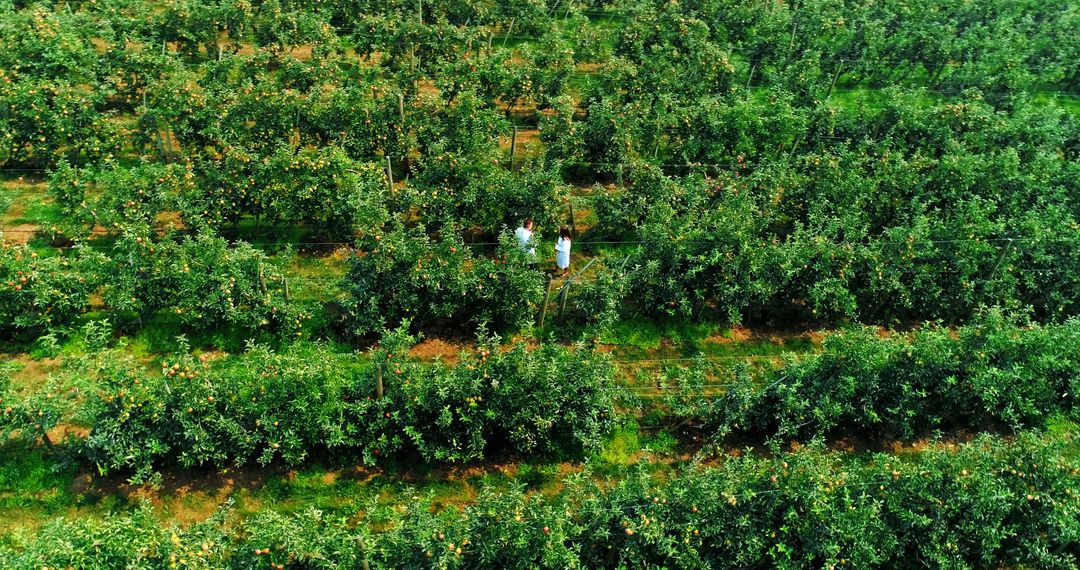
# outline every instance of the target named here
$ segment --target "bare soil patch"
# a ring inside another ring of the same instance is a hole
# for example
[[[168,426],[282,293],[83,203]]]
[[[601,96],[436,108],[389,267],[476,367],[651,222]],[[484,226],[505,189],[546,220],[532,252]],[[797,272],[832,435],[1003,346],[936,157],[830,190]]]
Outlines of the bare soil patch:
[[[30,389],[41,385],[54,373],[60,369],[60,360],[56,358],[51,358],[36,360],[24,353],[10,358],[19,363],[20,368],[11,374],[13,385],[18,389]]]
[[[409,352],[410,357],[427,361],[441,358],[443,362],[450,364],[456,364],[458,361],[458,356],[461,351],[470,349],[470,346],[463,344],[456,344],[440,338],[428,338],[413,347]]]
[[[24,245],[33,239],[39,230],[39,226],[35,224],[15,224],[17,225],[4,226],[2,232],[4,237],[4,241],[10,244],[17,245]]]
[[[441,96],[441,92],[436,85],[434,81],[430,80],[420,80],[417,83],[418,94],[422,95],[437,98]]]
[[[49,439],[52,443],[58,443],[70,438],[80,440],[85,439],[90,434],[91,429],[84,426],[80,426],[71,424],[59,424],[47,432]]]
[[[158,213],[155,219],[155,223],[158,233],[163,236],[169,230],[185,230],[187,227],[183,220],[181,212],[175,211],[163,211]]]
[[[515,161],[518,162],[523,156],[527,156],[533,153],[540,148],[541,142],[539,138],[540,134],[539,129],[518,129],[515,142],[510,134],[498,137],[500,148],[509,151],[513,143],[515,146]]]

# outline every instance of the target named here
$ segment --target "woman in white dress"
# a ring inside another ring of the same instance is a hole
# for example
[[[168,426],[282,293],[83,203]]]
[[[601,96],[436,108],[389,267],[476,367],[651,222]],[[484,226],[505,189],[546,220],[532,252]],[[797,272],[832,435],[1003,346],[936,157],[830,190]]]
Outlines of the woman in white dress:
[[[556,262],[557,268],[562,270],[562,276],[565,277],[567,275],[570,262],[571,240],[570,230],[564,225],[560,230],[560,236],[555,246],[556,256]]]

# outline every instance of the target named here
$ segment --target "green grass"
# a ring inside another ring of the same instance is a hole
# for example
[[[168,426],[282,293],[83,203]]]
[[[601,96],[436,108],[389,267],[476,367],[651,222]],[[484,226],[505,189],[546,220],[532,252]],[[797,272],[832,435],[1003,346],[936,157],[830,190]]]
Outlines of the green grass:
[[[654,433],[647,433],[643,432],[637,420],[632,418],[627,418],[624,422],[613,429],[606,439],[602,448],[590,462],[590,466],[597,469],[610,471],[612,468],[631,465],[639,461],[643,453],[658,455],[669,455],[674,451],[677,441],[672,434],[661,431]]]
[[[782,334],[764,337],[739,338],[734,329],[725,329],[716,323],[699,323],[677,320],[659,322],[641,317],[620,320],[601,336],[600,341],[614,346],[612,353],[618,358],[669,358],[751,356],[781,356],[785,354],[810,352],[819,349],[818,342],[806,334]]]
[[[1078,427],[1077,423],[1068,417],[1063,415],[1055,415],[1047,420],[1046,431],[1050,434],[1056,437],[1075,436]],[[1080,440],[1076,440],[1076,448],[1080,449]]]
[[[1080,95],[1061,94],[1046,92],[1038,92],[1033,95],[1033,101],[1043,105],[1060,107],[1067,112],[1074,115],[1080,116]]]
[[[726,356],[780,356],[791,353],[802,353],[815,351],[820,348],[819,343],[807,336],[785,336],[773,338],[752,339],[741,341],[732,340],[732,332],[729,328],[721,336],[732,341],[730,342],[721,342],[709,339],[698,347],[703,355],[711,357]]]
[[[8,180],[3,185],[3,190],[0,194],[0,219],[4,225],[18,225],[23,224],[46,225],[60,223],[63,219],[63,215],[59,208],[48,194],[44,186],[36,183]]]
[[[330,300],[344,301],[348,299],[349,293],[344,286],[349,267],[348,260],[335,254],[321,255],[313,255],[293,254],[287,263],[286,268],[290,277],[290,294],[299,300],[326,302]]]
[[[597,456],[600,464],[617,465],[627,465],[633,462],[636,456],[642,449],[642,444],[638,422],[631,419],[614,429],[605,442],[603,448]]]
[[[13,223],[32,223],[42,225],[56,224],[62,222],[64,218],[59,206],[55,204],[51,198],[46,195],[40,194],[36,194],[27,197],[25,213]]]
[[[0,447],[0,511],[11,512],[18,510],[30,511],[46,515],[50,515],[63,511],[77,501],[70,491],[76,471],[74,465],[59,462],[46,456],[44,450],[19,441],[10,441]]]
[[[713,323],[695,323],[688,321],[666,321],[660,322],[642,317],[631,317],[633,318],[618,320],[601,338],[600,342],[645,350],[656,350],[666,341],[682,344],[696,345],[720,329],[720,325]]]
[[[15,192],[4,187],[0,192],[0,216],[7,213],[15,198]]]

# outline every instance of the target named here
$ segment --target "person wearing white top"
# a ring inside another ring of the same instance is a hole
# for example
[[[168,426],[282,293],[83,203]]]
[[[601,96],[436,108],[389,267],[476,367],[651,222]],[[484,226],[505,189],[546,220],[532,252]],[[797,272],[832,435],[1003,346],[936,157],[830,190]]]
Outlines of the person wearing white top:
[[[532,219],[526,219],[521,227],[517,228],[515,231],[515,235],[522,250],[534,257],[536,256],[536,251],[531,242],[532,238],[532,233],[533,223]]]
[[[558,268],[562,270],[562,276],[565,277],[567,275],[570,262],[571,240],[570,230],[564,225],[560,230],[560,236],[555,246],[556,256],[556,264]]]

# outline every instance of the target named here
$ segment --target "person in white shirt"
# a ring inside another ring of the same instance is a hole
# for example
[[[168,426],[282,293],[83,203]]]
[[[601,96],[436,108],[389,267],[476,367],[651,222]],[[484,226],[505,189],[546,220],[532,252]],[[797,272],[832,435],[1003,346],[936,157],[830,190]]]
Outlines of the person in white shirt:
[[[535,258],[536,254],[535,247],[531,244],[532,237],[533,219],[526,219],[521,226],[515,230],[515,235],[522,250]]]
[[[555,246],[556,256],[556,264],[558,268],[562,270],[562,276],[565,277],[567,275],[570,262],[571,240],[570,230],[564,225],[560,230],[560,236]]]

